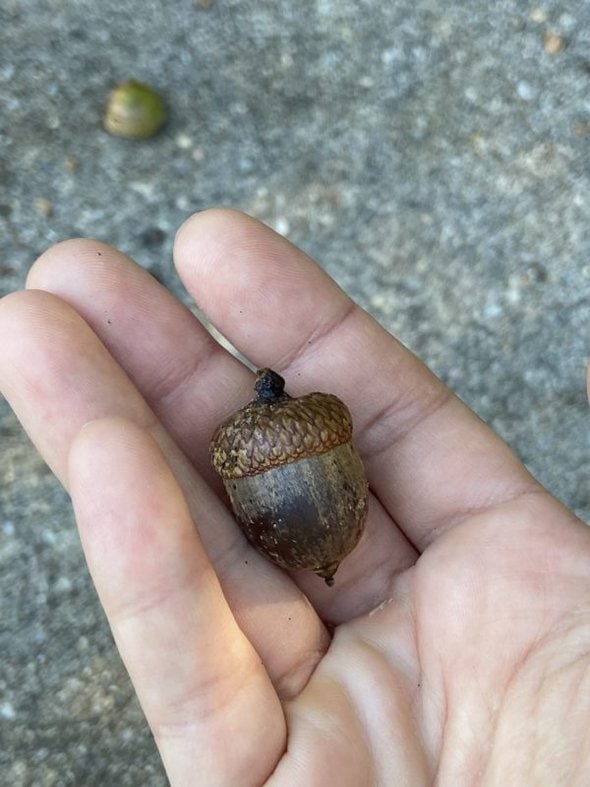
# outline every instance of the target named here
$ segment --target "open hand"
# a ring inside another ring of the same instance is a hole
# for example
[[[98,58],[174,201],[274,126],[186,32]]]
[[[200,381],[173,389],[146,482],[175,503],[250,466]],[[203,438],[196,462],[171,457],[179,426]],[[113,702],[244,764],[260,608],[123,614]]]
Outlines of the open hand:
[[[372,785],[590,785],[590,530],[540,487],[504,443],[411,354],[356,305],[305,255],[256,220],[235,212],[215,210],[196,215],[181,228],[175,244],[175,262],[185,286],[209,319],[255,366],[276,368],[294,396],[317,389],[339,395],[353,412],[356,444],[365,462],[371,489],[369,520],[361,543],[339,568],[333,589],[313,574],[286,574],[252,550],[235,524],[208,461],[208,441],[217,423],[252,397],[253,373],[209,335],[189,310],[141,268],[112,247],[90,240],[70,240],[49,250],[32,266],[26,291],[9,295],[0,304],[0,387],[47,462],[71,494],[88,564],[119,648],[152,729],[172,785],[250,785],[368,787]]]

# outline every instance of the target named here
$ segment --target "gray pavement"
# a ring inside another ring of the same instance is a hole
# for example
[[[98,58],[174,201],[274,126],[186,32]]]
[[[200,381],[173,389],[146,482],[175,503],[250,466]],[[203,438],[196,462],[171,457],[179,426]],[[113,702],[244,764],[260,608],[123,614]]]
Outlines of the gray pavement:
[[[184,298],[170,262],[174,229],[193,211],[218,204],[237,206],[263,219],[311,253],[353,296],[426,361],[505,438],[547,487],[581,516],[590,518],[589,417],[584,384],[590,317],[590,3],[429,0],[231,0],[160,2],[153,0],[61,0],[2,0],[0,7],[0,292],[21,288],[33,258],[54,242],[72,236],[93,236],[120,246]],[[37,455],[4,402],[0,408],[0,785],[161,785],[166,783],[154,746],[114,647],[86,571],[67,497]],[[101,111],[111,85],[132,76],[161,89],[170,107],[170,120],[162,135],[143,143],[109,137],[101,128]]]

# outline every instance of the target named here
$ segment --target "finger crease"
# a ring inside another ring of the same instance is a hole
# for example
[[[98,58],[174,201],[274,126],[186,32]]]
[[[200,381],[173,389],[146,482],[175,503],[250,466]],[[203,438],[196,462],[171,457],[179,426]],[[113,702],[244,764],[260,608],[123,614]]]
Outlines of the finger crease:
[[[390,401],[373,415],[359,430],[357,441],[360,451],[364,457],[373,459],[401,440],[432,416],[437,413],[455,399],[454,394],[443,385],[441,391],[416,409],[414,416],[404,416],[404,410],[415,410],[415,404],[407,405],[401,404],[399,400]]]
[[[199,352],[191,353],[187,364],[163,377],[158,383],[153,386],[150,397],[155,409],[162,410],[184,390],[189,387],[197,374],[202,375],[209,362],[216,353],[217,346],[209,335],[201,344]]]
[[[200,726],[209,721],[222,719],[239,700],[244,692],[251,691],[252,679],[261,662],[248,659],[237,661],[234,669],[215,674],[205,679],[201,676],[197,676],[193,684],[186,687],[185,691],[176,700],[168,699],[156,718],[150,716],[150,725],[156,738],[160,741],[167,739],[181,739],[187,736],[187,731]]]
[[[437,518],[435,522],[425,522],[425,531],[428,535],[419,545],[419,551],[424,551],[440,534],[458,526],[464,521],[474,516],[497,510],[506,505],[511,505],[521,500],[540,495],[549,495],[550,493],[535,480],[532,476],[530,480],[519,481],[515,487],[509,491],[504,491],[497,499],[486,501],[470,506],[466,506],[454,511],[449,516]]]
[[[282,701],[288,701],[296,697],[302,692],[309,681],[316,667],[327,651],[331,641],[327,641],[325,647],[312,650],[305,653],[293,663],[289,669],[274,681],[277,694]]]
[[[357,313],[359,308],[354,301],[347,299],[346,308],[338,314],[336,318],[325,323],[315,325],[311,332],[306,335],[301,343],[281,358],[276,360],[274,366],[282,372],[288,371],[290,368],[298,363],[302,356],[309,352],[312,347],[316,351],[318,344],[322,344],[337,330],[341,329],[346,322]]]

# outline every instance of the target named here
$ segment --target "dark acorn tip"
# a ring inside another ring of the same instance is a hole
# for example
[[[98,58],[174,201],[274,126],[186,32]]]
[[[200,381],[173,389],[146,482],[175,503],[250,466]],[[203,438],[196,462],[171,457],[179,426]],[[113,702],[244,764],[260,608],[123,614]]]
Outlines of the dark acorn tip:
[[[334,576],[339,566],[339,562],[337,561],[333,563],[316,572],[320,577],[324,579],[325,583],[328,587],[333,587],[335,581]]]
[[[259,399],[268,402],[274,402],[285,396],[284,391],[285,380],[278,374],[269,368],[265,368],[258,371],[255,384],[255,389],[258,395]]]

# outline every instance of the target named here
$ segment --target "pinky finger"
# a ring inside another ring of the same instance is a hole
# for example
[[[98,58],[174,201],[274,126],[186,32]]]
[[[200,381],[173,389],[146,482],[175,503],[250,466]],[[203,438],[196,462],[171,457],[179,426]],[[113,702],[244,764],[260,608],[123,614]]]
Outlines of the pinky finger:
[[[172,785],[260,784],[272,772],[285,747],[286,730],[281,705],[259,657],[236,623],[200,542],[182,494],[155,441],[141,428],[125,419],[104,419],[89,423],[82,429],[71,448],[69,468],[70,490],[89,568],[118,646],[156,740]]]

